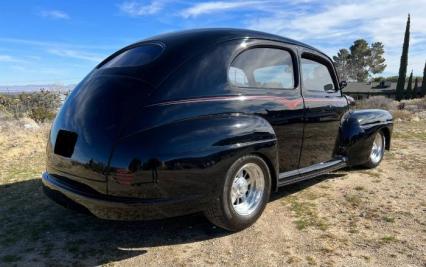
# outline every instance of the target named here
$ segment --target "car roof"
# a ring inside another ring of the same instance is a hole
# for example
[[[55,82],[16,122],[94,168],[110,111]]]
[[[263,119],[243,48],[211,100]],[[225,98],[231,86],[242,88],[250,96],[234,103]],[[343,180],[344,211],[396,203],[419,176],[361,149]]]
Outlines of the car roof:
[[[241,29],[225,28],[213,28],[209,29],[197,29],[163,34],[151,37],[132,44],[119,50],[100,63],[96,68],[100,75],[107,74],[134,76],[155,88],[161,85],[165,80],[170,78],[170,74],[182,67],[186,61],[196,56],[205,54],[210,55],[211,48],[216,46],[220,47],[222,43],[233,40],[250,39],[267,40],[280,42],[301,47],[307,48],[327,58],[331,61],[329,57],[320,51],[304,43],[280,36],[257,31]],[[149,64],[140,66],[136,68],[99,68],[104,64],[124,51],[140,45],[148,43],[163,43],[166,47],[159,58]]]
[[[235,39],[249,38],[256,39],[262,39],[276,41],[298,46],[299,46],[313,50],[329,58],[325,53],[305,43],[281,36],[253,30],[230,28],[207,28],[203,29],[198,29],[181,31],[163,34],[151,37],[137,42],[133,45],[149,41],[159,41],[172,44],[178,41],[179,43],[188,42],[192,43],[199,41],[202,45],[204,42],[213,43]]]

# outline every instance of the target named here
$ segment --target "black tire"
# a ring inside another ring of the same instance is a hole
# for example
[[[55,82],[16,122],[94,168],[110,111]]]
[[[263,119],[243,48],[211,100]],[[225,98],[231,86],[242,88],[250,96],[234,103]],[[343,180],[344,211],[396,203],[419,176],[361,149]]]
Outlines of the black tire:
[[[377,167],[381,162],[383,158],[385,150],[385,145],[386,139],[384,134],[383,131],[379,131],[375,133],[375,137],[373,140],[370,150],[370,155],[367,162],[361,166],[367,169],[372,169]],[[381,139],[381,148],[380,153],[376,154],[379,156],[376,160],[373,156],[372,158],[373,149],[376,138],[378,138],[379,135]]]
[[[263,159],[255,155],[248,155],[240,158],[233,163],[227,172],[221,187],[222,188],[218,194],[217,198],[213,200],[208,209],[203,212],[209,221],[217,226],[233,232],[242,230],[252,225],[261,215],[269,199],[271,190],[271,175],[268,166]],[[232,204],[231,195],[232,185],[235,177],[240,169],[248,163],[253,163],[259,166],[263,174],[264,182],[263,194],[261,196],[256,208],[248,215],[241,215],[236,212]]]

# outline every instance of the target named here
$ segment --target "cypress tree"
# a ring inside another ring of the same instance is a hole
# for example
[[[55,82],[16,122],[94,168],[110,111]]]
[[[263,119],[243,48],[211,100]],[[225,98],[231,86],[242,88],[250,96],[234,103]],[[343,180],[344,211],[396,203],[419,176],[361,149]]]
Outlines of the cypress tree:
[[[420,89],[418,85],[418,78],[416,77],[415,79],[414,86],[413,90],[412,99],[417,98],[418,93]]]
[[[421,92],[421,96],[424,97],[426,94],[426,61],[425,63],[423,75],[422,82]]]
[[[409,77],[406,91],[405,92],[405,99],[411,99],[413,94],[412,93],[412,83],[413,75],[413,71],[412,71]]]
[[[407,20],[405,33],[403,46],[402,53],[400,61],[400,66],[398,80],[396,88],[396,99],[399,101],[404,98],[404,91],[406,75],[407,70],[408,58],[409,41],[410,33],[410,15],[408,15],[408,19]]]

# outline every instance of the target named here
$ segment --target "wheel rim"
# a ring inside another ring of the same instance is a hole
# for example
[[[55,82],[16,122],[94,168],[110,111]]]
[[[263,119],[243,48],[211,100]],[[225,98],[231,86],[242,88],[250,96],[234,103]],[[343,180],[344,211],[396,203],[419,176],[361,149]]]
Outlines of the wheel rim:
[[[264,178],[264,174],[261,168],[257,164],[253,163],[247,163],[240,168],[235,176],[232,184],[230,200],[233,208],[237,214],[244,216],[251,215],[258,207],[261,203],[265,185]]]
[[[383,143],[385,142],[382,134],[381,133],[377,133],[374,140],[371,151],[370,156],[371,161],[375,164],[377,164],[381,159],[383,155],[384,147],[385,144]]]

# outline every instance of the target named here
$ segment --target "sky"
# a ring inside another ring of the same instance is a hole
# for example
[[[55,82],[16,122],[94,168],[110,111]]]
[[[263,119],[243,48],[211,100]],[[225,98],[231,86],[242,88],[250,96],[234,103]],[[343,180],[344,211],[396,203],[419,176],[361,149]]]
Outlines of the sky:
[[[263,0],[201,1],[179,0],[105,0],[101,1],[65,0],[16,0],[0,2],[0,85],[51,84],[76,84],[100,61],[115,51],[129,44],[157,34],[195,28],[228,27],[254,29],[280,35],[301,41],[318,48],[330,56],[335,55],[340,48],[348,48],[356,39],[363,38],[370,42],[384,42],[387,68],[382,75],[386,76],[397,75],[407,15],[411,13],[411,34],[408,67],[408,71],[413,70],[415,75],[422,75],[426,57],[426,0],[349,0]]]

